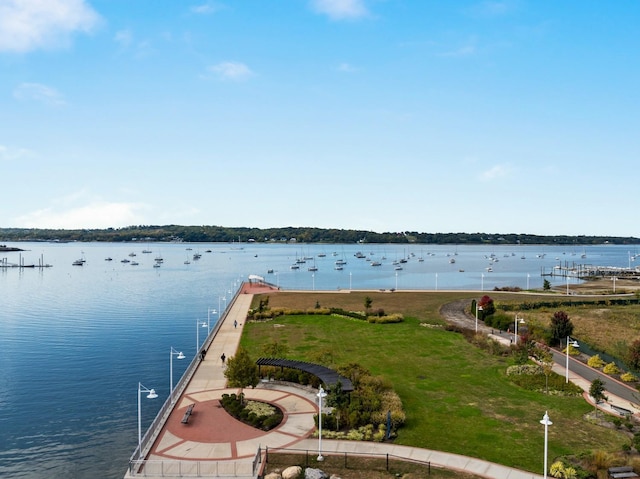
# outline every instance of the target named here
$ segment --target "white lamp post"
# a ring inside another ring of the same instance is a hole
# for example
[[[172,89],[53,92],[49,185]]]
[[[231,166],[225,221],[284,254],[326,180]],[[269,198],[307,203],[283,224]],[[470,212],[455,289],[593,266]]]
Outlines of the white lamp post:
[[[484,274],[481,274],[481,291],[485,290],[484,289]]]
[[[435,289],[437,292],[438,288],[438,273],[435,273]]]
[[[210,314],[217,314],[217,310],[214,308],[208,308],[208,316],[207,325],[209,331],[210,329]]]
[[[149,389],[145,387],[139,382],[138,389],[138,443],[139,441],[138,450],[140,455],[142,453],[141,448],[141,439],[142,435],[141,430],[141,393],[146,391],[149,395],[145,396],[149,399],[154,399],[158,397],[154,389]]]
[[[616,276],[614,276],[612,277],[613,285],[613,292],[615,295],[616,289],[616,278],[617,280]]]
[[[315,275],[316,274],[312,273],[312,290],[315,291]]]
[[[572,341],[569,336],[567,336],[566,351],[566,383],[570,382],[569,381],[569,350],[570,346],[578,348],[579,347],[579,343],[575,340]]]
[[[207,323],[203,321],[201,323],[200,320],[196,320],[196,354],[200,347],[199,338],[199,327],[207,327]]]
[[[569,276],[567,276],[566,279],[566,295],[569,295]]]
[[[543,419],[539,422],[545,426],[544,431],[544,474],[543,472],[544,479],[547,479],[547,474],[548,466],[547,468],[548,445],[548,426],[554,424],[550,420],[547,412],[544,413]]]
[[[529,290],[529,282],[530,274],[527,274],[527,290]]]
[[[170,353],[170,392],[171,402],[173,402],[173,392],[174,388],[173,384],[173,368],[172,364],[174,355],[180,360],[185,359],[185,357],[183,353],[176,350],[172,347],[171,346]]]
[[[349,289],[351,292],[352,288],[352,272],[350,272],[349,275]]]
[[[395,276],[395,288],[397,292],[398,289],[398,274],[396,271]]]
[[[322,400],[328,395],[323,389],[321,385],[317,394],[319,405],[318,413],[319,433],[319,437],[318,454],[317,461],[323,461],[324,459],[322,455]]]
[[[475,331],[477,334],[478,330],[478,312],[483,310],[482,306],[478,306],[478,303],[476,302],[475,321]]]
[[[515,325],[515,330],[514,341],[515,345],[517,345],[518,339],[518,324],[524,324],[525,322],[523,318],[518,318],[518,315],[516,314],[514,323]]]

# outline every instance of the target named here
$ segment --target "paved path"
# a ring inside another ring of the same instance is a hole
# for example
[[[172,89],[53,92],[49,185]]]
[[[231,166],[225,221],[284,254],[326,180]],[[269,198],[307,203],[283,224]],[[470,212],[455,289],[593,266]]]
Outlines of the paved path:
[[[318,451],[318,440],[311,438],[315,429],[313,417],[317,409],[315,390],[270,382],[261,382],[257,388],[243,390],[246,397],[276,404],[283,410],[285,417],[280,426],[268,432],[259,431],[234,419],[223,410],[219,403],[222,394],[240,392],[227,387],[221,355],[233,356],[238,347],[244,323],[253,295],[275,289],[245,284],[243,291],[232,304],[206,354],[164,425],[149,453],[144,471],[147,478],[189,475],[203,477],[249,477],[258,447],[283,448]],[[435,466],[467,472],[482,477],[494,479],[537,479],[543,476],[474,458],[414,447],[369,442],[322,440],[323,452],[351,452],[361,454],[388,454],[403,458],[428,462]],[[187,425],[181,422],[189,404],[196,404]],[[572,381],[588,389],[590,382],[571,374]],[[564,375],[564,369],[557,363],[553,370]],[[627,408],[631,408],[627,402],[621,402]]]

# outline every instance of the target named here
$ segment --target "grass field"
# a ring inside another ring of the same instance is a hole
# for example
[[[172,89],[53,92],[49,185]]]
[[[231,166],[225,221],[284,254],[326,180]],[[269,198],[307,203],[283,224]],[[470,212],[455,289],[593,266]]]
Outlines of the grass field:
[[[245,326],[242,343],[254,358],[260,357],[262,345],[274,341],[287,344],[289,358],[312,361],[329,357],[334,366],[356,362],[389,381],[402,399],[408,420],[398,434],[397,443],[463,454],[538,473],[542,472],[543,428],[539,421],[547,410],[554,425],[549,430],[549,458],[584,454],[597,449],[619,451],[629,440],[622,433],[589,423],[583,417],[593,409],[581,398],[561,397],[523,390],[506,379],[505,371],[510,359],[491,356],[467,343],[461,335],[436,327],[426,327],[420,323],[443,324],[437,312],[442,304],[455,299],[477,297],[472,294],[450,293],[355,292],[351,293],[279,293],[270,295],[269,307],[313,308],[317,305],[363,311],[365,295],[372,299],[372,309],[383,308],[386,313],[402,312],[406,318],[404,323],[381,325],[356,320],[324,316],[289,316],[266,322],[250,323]],[[492,297],[507,300],[511,295],[490,293]]]

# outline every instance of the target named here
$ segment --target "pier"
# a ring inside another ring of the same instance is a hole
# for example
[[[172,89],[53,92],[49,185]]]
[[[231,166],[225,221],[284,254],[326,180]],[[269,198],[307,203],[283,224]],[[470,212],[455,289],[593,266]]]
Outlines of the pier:
[[[256,387],[242,390],[246,398],[270,402],[283,410],[285,417],[279,427],[267,432],[255,429],[231,417],[221,406],[219,401],[223,394],[239,393],[239,388],[226,388],[225,365],[221,359],[223,353],[228,357],[235,355],[250,305],[254,294],[278,289],[266,283],[255,282],[243,284],[206,339],[202,347],[142,438],[140,445],[131,456],[125,479],[140,477],[152,478],[182,477],[254,478],[260,474],[265,446],[278,448],[289,447],[311,436],[315,428],[313,416],[316,412],[315,397],[316,391],[307,387],[263,382]]]

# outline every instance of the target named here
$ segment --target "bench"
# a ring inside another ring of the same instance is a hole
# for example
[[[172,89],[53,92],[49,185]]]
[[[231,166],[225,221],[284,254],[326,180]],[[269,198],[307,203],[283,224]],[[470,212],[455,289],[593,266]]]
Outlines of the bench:
[[[639,476],[633,472],[633,468],[630,466],[620,466],[618,467],[612,467],[608,468],[608,472],[609,478],[615,479],[619,479],[634,478]]]
[[[611,404],[611,409],[612,409],[617,413],[622,416],[630,416],[633,414],[632,411],[618,406]],[[628,471],[623,471],[626,472]]]
[[[189,420],[189,417],[192,415],[194,407],[195,407],[195,403],[193,403],[188,406],[187,410],[186,410],[181,422],[184,424],[187,424]]]

